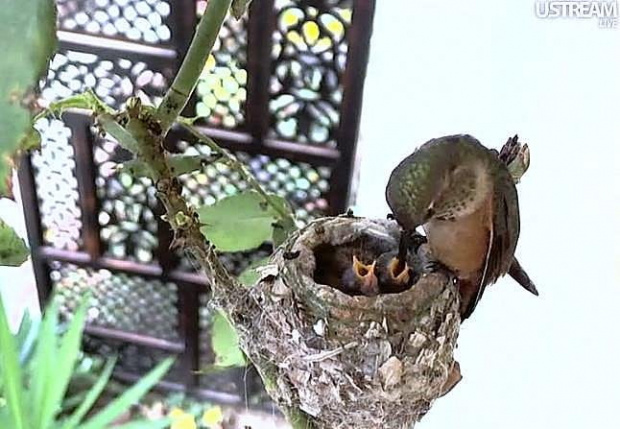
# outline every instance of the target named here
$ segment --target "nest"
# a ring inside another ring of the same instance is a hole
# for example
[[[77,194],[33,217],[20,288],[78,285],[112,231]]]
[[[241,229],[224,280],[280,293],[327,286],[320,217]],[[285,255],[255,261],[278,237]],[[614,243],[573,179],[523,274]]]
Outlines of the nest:
[[[395,222],[342,216],[316,220],[297,232],[273,254],[269,265],[262,269],[259,282],[236,297],[229,296],[219,303],[225,308],[236,326],[242,347],[263,378],[268,393],[287,415],[293,427],[338,428],[411,428],[430,408],[434,400],[446,393],[461,377],[453,355],[460,324],[457,289],[447,273],[423,271],[427,249],[423,244],[413,257],[417,282],[407,290],[370,297],[343,292],[337,280],[354,253],[364,252],[372,258],[374,249],[396,249],[400,232]]]

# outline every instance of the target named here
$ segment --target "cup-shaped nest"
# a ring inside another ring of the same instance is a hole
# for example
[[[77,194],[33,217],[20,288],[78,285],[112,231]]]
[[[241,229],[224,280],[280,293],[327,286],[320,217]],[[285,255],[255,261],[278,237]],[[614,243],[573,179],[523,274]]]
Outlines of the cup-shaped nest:
[[[354,255],[368,263],[387,251],[397,251],[400,231],[395,222],[342,216],[316,220],[294,234],[275,252],[268,265],[262,268],[259,283],[224,304],[236,324],[242,347],[257,368],[271,397],[289,417],[295,427],[338,428],[410,428],[430,409],[434,400],[446,393],[459,378],[458,365],[454,360],[453,353],[459,330],[457,289],[445,272],[424,271],[424,243],[409,259],[415,284],[403,291],[367,296],[343,291],[342,279],[346,270],[350,269]]]

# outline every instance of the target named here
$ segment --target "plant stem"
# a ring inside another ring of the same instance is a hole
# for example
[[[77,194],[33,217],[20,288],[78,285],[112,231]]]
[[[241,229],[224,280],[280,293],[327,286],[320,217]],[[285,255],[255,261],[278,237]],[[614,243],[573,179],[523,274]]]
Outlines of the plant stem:
[[[278,375],[275,367],[272,362],[268,362],[257,356],[255,356],[256,360],[253,362],[263,382],[265,389],[270,396],[277,390],[277,385]],[[296,406],[281,405],[280,407],[292,429],[314,429],[315,425],[312,421],[311,417]]]
[[[240,175],[255,191],[261,195],[266,203],[273,208],[275,212],[279,215],[284,222],[294,228],[295,226],[295,221],[291,213],[288,211],[263,189],[261,185],[256,179],[245,167],[242,163],[238,161],[235,157],[224,150],[212,139],[192,126],[183,121],[177,122],[195,137],[208,146],[212,150],[226,160],[228,165],[240,174]]]
[[[309,418],[306,413],[295,407],[289,407],[285,412],[288,421],[291,425],[293,429],[313,429],[315,426]]]
[[[157,110],[157,118],[161,123],[162,135],[165,135],[185,106],[195,87],[206,61],[210,54],[221,27],[231,4],[231,0],[210,0],[199,23],[187,53],[171,86],[166,93]]]

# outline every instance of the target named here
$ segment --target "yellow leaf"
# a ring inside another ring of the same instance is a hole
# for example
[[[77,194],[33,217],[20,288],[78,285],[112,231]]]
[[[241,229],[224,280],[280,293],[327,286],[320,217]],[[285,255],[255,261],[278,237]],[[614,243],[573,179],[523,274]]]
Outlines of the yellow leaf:
[[[320,30],[318,24],[313,21],[308,21],[303,24],[302,29],[305,37],[311,45],[314,45],[318,39],[320,34]]]
[[[210,428],[219,424],[223,419],[223,414],[221,409],[219,406],[215,406],[208,409],[204,412],[201,420],[203,424]]]

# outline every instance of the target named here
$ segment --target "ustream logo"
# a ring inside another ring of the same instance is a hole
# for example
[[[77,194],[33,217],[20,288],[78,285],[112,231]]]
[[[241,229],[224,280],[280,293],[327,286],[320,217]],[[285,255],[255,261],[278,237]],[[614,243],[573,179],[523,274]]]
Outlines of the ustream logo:
[[[600,28],[617,28],[618,24],[618,4],[617,0],[611,1],[562,1],[548,0],[546,1],[537,1],[535,5],[535,12],[537,17],[545,19],[562,18],[593,19],[597,19]]]

